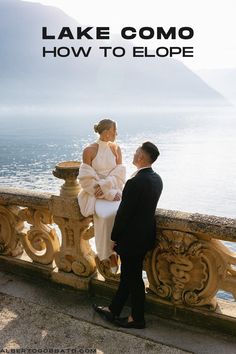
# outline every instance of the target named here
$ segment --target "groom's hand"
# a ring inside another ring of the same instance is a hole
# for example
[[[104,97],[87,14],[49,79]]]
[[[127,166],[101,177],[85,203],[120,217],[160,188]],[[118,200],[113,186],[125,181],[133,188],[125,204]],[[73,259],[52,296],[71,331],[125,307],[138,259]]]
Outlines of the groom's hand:
[[[120,201],[121,200],[121,196],[120,193],[117,192],[113,200],[114,201]]]
[[[114,249],[117,245],[118,244],[114,241],[112,241],[112,243],[111,247],[114,252]]]

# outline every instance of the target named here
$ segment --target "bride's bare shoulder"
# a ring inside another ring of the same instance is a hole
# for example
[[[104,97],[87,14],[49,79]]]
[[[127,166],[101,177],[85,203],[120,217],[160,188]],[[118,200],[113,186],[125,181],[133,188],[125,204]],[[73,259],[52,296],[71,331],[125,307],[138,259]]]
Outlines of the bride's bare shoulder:
[[[90,150],[97,149],[98,148],[98,144],[96,143],[92,143],[86,147],[85,148],[84,150]]]
[[[84,148],[83,153],[83,162],[89,164],[90,166],[93,159],[94,159],[97,153],[98,148],[98,144],[97,143],[93,143]]]

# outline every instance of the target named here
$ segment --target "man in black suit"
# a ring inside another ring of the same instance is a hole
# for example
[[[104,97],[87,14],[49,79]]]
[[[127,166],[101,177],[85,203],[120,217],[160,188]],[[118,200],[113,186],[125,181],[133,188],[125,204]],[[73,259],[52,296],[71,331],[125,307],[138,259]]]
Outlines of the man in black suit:
[[[111,238],[114,242],[114,250],[120,255],[121,263],[121,275],[119,287],[108,308],[94,305],[94,309],[106,319],[122,327],[129,328],[145,328],[144,312],[145,290],[144,283],[142,278],[143,262],[146,253],[154,247],[156,238],[156,231],[155,212],[159,198],[161,194],[163,185],[160,176],[152,170],[152,164],[157,158],[159,154],[158,148],[150,142],[145,142],[136,150],[133,160],[133,164],[137,167],[137,171],[134,177],[128,180],[124,188],[120,205],[118,209],[113,228]],[[118,318],[129,296],[131,299],[131,315],[127,318]]]

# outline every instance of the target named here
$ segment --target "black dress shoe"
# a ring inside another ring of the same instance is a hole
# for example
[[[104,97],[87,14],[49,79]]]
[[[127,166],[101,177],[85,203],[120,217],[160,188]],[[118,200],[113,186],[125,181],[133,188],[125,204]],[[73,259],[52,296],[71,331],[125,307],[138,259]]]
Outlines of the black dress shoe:
[[[118,317],[116,316],[111,312],[107,310],[102,306],[100,306],[96,304],[92,304],[93,309],[104,319],[112,323],[114,322],[114,320]]]
[[[120,327],[125,328],[132,328],[141,329],[145,328],[145,321],[134,321],[129,322],[128,319],[116,318],[114,321],[115,324]]]

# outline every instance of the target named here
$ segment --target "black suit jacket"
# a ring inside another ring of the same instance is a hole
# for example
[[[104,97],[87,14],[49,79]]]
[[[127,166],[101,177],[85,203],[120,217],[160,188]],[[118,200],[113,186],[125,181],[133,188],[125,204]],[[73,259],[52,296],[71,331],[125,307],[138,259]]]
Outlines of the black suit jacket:
[[[151,169],[151,168],[140,169],[136,176],[127,181],[124,188],[120,205],[118,209],[113,228],[111,238],[118,245],[114,248],[118,254],[143,254],[155,246],[156,231],[155,212],[159,198],[161,194],[163,186],[160,176]]]

